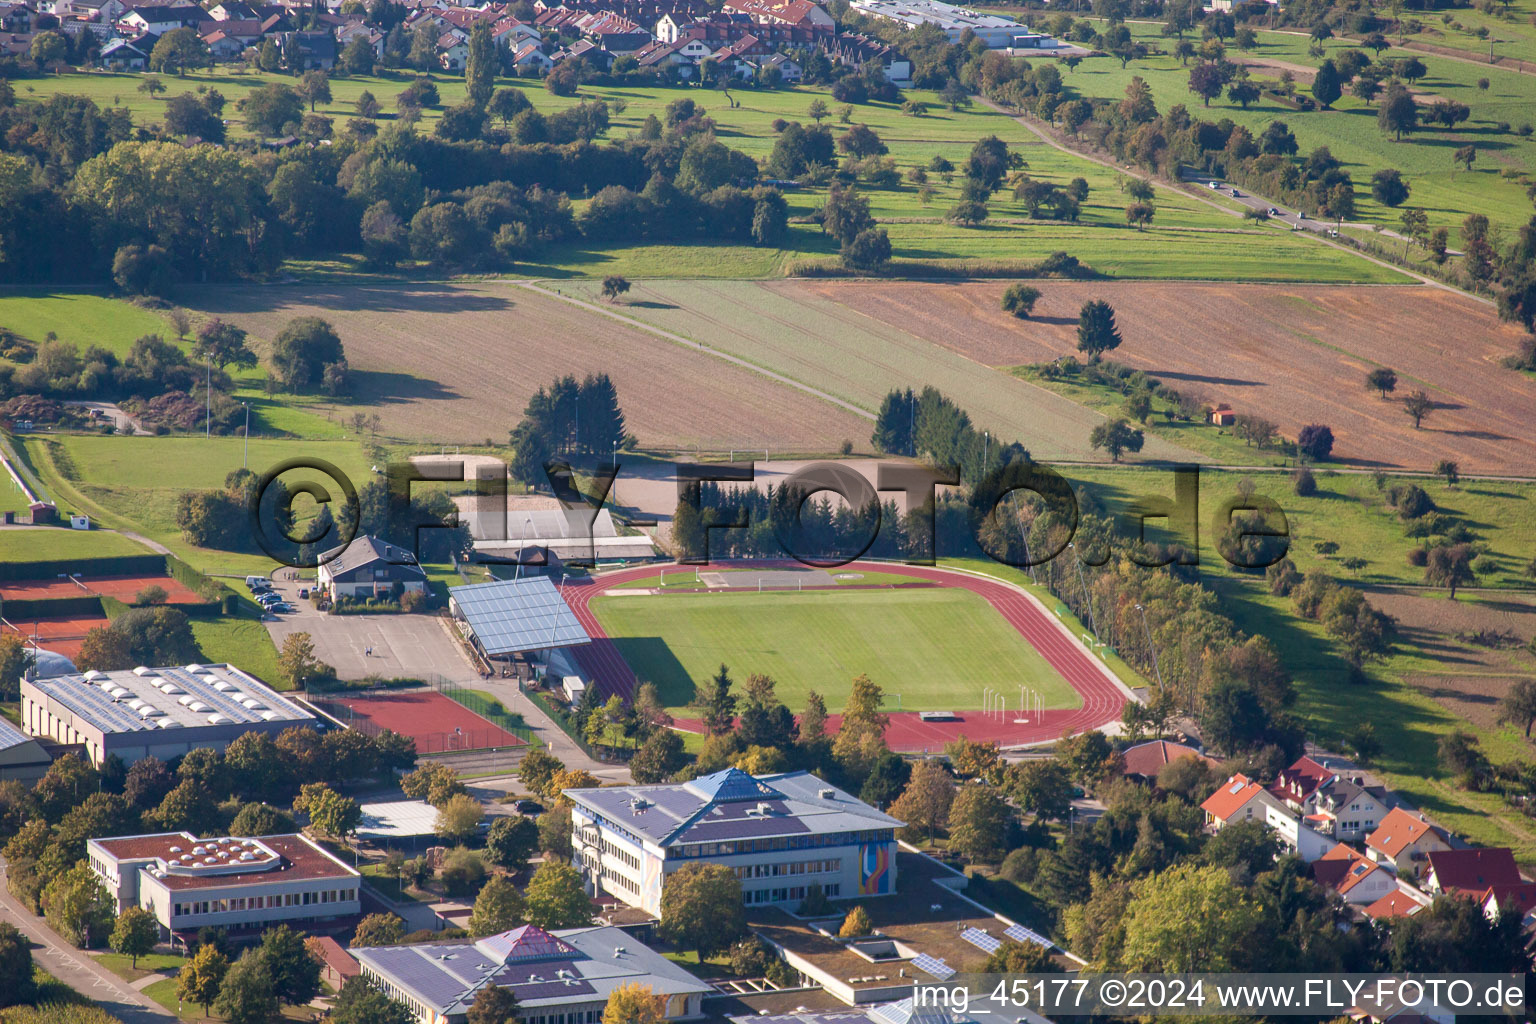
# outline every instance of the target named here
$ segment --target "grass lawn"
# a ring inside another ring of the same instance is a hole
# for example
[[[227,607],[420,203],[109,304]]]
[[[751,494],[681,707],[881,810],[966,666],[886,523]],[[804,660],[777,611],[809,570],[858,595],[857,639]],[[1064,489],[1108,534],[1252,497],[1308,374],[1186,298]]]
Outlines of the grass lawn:
[[[639,678],[657,684],[663,703],[685,718],[694,693],[725,663],[738,681],[755,672],[775,678],[780,698],[793,710],[803,709],[807,691],[821,691],[832,711],[842,710],[851,679],[865,673],[886,691],[886,710],[930,710],[981,706],[981,680],[1024,680],[1041,692],[1048,708],[1071,708],[1081,703],[1073,690],[981,597],[959,589],[902,591],[863,590],[726,594],[678,594],[661,597],[606,597],[593,600],[592,609]]]
[[[131,528],[171,548],[179,557],[205,572],[238,575],[271,570],[271,560],[258,552],[233,552],[198,548],[186,543],[175,521],[176,499],[184,489],[220,487],[229,471],[240,468],[245,451],[241,438],[192,436],[142,437],[62,434],[50,436],[32,435],[17,439],[20,450],[62,506],[89,513],[104,525]],[[357,441],[300,441],[253,438],[249,446],[249,466],[260,473],[284,460],[300,456],[320,458],[335,464],[359,488],[369,477],[369,464]],[[293,506],[301,521],[313,507],[302,497]],[[315,473],[284,475],[287,481],[324,478]]]
[[[131,958],[125,955],[114,953],[102,953],[93,957],[98,964],[127,981],[135,981],[147,975],[164,972],[174,974],[188,961],[179,955],[163,954],[150,954],[139,957],[135,968],[132,964]]]
[[[0,558],[7,562],[31,562],[78,558],[109,557],[150,553],[146,547],[120,534],[106,530],[77,531],[64,527],[38,527],[34,528],[0,530]]]
[[[435,898],[429,893],[421,893],[410,886],[402,886],[399,880],[388,872],[383,862],[359,864],[358,869],[361,874],[370,881],[378,892],[398,903],[413,903],[427,901]]]
[[[62,341],[75,343],[82,351],[91,344],[110,350],[120,357],[125,355],[137,338],[151,333],[174,339],[174,331],[161,314],[104,295],[86,292],[66,292],[42,289],[5,290],[0,296],[0,327],[41,345],[50,331]]]

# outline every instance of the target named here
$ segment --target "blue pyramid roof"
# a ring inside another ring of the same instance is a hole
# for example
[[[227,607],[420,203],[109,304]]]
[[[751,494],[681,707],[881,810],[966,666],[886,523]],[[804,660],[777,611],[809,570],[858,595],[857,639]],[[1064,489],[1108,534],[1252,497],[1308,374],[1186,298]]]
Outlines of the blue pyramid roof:
[[[685,784],[687,789],[703,799],[716,803],[769,799],[783,799],[783,794],[745,772],[733,767],[695,779]]]

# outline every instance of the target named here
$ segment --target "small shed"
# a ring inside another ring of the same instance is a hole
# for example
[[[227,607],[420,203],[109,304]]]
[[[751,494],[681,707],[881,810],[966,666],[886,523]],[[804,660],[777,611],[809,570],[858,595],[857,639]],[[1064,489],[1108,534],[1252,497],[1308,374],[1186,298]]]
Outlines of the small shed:
[[[75,530],[88,530],[92,527],[88,515],[79,514],[70,515],[70,527]]]
[[[1213,409],[1210,414],[1210,423],[1219,426],[1232,426],[1235,422],[1236,414],[1228,404],[1220,404]]]
[[[31,518],[31,522],[35,525],[49,524],[56,523],[58,519],[58,511],[55,505],[49,502],[38,501],[32,503],[29,507]]]

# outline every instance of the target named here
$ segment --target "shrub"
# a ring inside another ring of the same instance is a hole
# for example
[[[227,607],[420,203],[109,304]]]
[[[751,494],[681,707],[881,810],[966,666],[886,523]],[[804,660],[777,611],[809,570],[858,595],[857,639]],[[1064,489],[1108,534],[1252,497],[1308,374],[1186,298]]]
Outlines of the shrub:
[[[1293,485],[1294,493],[1298,496],[1307,497],[1315,495],[1318,489],[1315,477],[1311,470],[1302,468],[1293,475]]]
[[[1002,309],[1021,319],[1028,319],[1041,294],[1038,288],[1021,283],[1016,283],[1006,288],[1001,301]]]
[[[1419,546],[1408,549],[1407,560],[1410,565],[1421,568],[1427,566],[1428,556],[1428,551],[1425,547]]]

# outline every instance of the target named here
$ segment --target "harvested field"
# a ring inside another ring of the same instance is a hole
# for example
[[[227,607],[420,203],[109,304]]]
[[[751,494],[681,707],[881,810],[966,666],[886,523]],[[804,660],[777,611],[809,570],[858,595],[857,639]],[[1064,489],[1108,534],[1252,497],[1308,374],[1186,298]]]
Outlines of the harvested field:
[[[1490,308],[1462,295],[1431,287],[1244,285],[1187,283],[1175,288],[1148,282],[1036,282],[1042,293],[1031,321],[1016,320],[998,307],[1006,282],[945,283],[796,282],[771,285],[784,294],[830,301],[926,338],[985,364],[1000,367],[1039,362],[1075,352],[1075,319],[1084,300],[1103,297],[1115,307],[1124,342],[1112,358],[1156,376],[1174,388],[1272,420],[1291,438],[1306,423],[1325,423],[1335,432],[1335,458],[1352,466],[1430,470],[1439,459],[1455,459],[1463,472],[1526,475],[1536,471],[1536,389],[1527,377],[1499,365],[1523,336],[1517,327],[1500,322]],[[1395,369],[1400,379],[1394,401],[1364,391],[1363,375],[1380,365]],[[1437,405],[1417,431],[1397,398],[1418,387],[1427,391]]]
[[[271,340],[291,317],[322,316],[337,328],[353,371],[355,405],[376,408],[389,435],[440,442],[504,439],[535,390],[559,375],[607,372],[615,382],[630,430],[647,446],[724,448],[751,446],[814,452],[836,450],[846,438],[866,448],[871,424],[859,416],[752,371],[508,283],[393,283],[371,286],[238,287],[201,289],[191,304],[243,326],[258,339]]]
[[[1396,589],[1371,590],[1371,602],[1398,620],[1400,635],[1444,671],[1410,673],[1404,679],[1452,713],[1480,727],[1496,729],[1497,703],[1517,678],[1536,678],[1536,661],[1524,647],[1536,633],[1536,601],[1507,596],[1462,595],[1454,603],[1443,595]]]
[[[976,428],[990,430],[993,437],[1020,441],[1040,460],[1109,461],[1086,443],[1092,427],[1104,420],[1100,414],[1028,382],[991,372],[977,361],[978,356],[943,342],[943,335],[919,335],[900,318],[883,321],[838,302],[838,287],[801,282],[653,281],[637,282],[618,312],[710,346],[874,412],[891,389],[933,385],[966,410]],[[1198,456],[1162,439],[1148,436],[1144,457],[1200,461]],[[596,299],[596,284],[570,285],[585,298]],[[927,287],[903,283],[885,286],[894,294]]]

